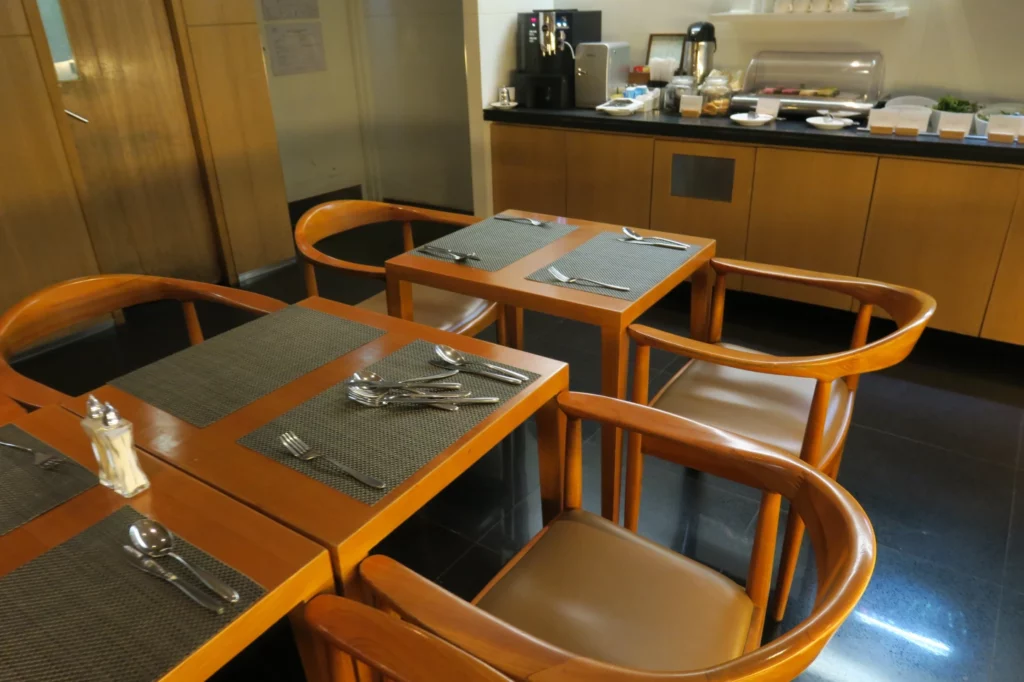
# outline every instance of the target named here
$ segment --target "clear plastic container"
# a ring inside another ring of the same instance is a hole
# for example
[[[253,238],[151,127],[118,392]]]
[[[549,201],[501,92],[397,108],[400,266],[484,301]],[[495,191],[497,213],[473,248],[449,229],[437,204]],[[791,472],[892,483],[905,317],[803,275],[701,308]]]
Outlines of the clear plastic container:
[[[728,76],[709,76],[699,90],[703,98],[702,115],[723,117],[728,115],[731,102],[732,92]]]
[[[695,86],[695,79],[691,76],[675,76],[669,84],[665,87],[662,107],[665,112],[679,113],[680,101],[680,95],[692,95],[697,94]]]

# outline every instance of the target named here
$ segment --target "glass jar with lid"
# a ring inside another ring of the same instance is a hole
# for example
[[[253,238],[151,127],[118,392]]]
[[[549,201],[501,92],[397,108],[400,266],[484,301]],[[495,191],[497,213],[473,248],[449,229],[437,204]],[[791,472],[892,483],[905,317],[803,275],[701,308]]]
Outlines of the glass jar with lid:
[[[695,81],[692,76],[682,75],[673,77],[672,81],[665,87],[663,101],[663,110],[666,112],[679,113],[680,109],[680,96],[685,95],[693,95],[697,94],[695,85]]]
[[[722,75],[709,75],[700,89],[700,93],[703,97],[703,105],[702,114],[706,116],[718,116],[723,117],[728,115],[732,94],[728,76]]]

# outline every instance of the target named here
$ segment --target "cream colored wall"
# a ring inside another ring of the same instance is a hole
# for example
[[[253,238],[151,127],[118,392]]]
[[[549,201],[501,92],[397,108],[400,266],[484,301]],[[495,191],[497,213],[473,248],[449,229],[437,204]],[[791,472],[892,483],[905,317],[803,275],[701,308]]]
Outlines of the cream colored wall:
[[[325,45],[327,71],[274,77],[266,58],[268,80],[287,192],[288,201],[293,201],[339,189],[363,184],[365,180],[359,111],[355,94],[355,75],[348,20],[345,4],[342,0],[320,0],[320,15]],[[255,0],[264,42],[266,37],[259,0]]]
[[[468,104],[474,206],[476,215],[484,216],[492,213],[489,124],[483,120],[483,108],[497,99],[497,89],[510,83],[509,75],[515,69],[517,13],[554,7],[554,0],[462,0],[465,27],[465,57],[467,74]]]
[[[771,49],[839,51],[844,50],[880,50],[887,61],[886,86],[889,93],[937,96],[949,93],[986,101],[1024,100],[1024,78],[1020,74],[1019,32],[1024,24],[1024,0],[898,0],[898,4],[910,6],[910,17],[895,22],[826,25],[819,23],[789,24],[760,24],[743,27],[717,21],[719,50],[716,64],[744,69],[755,52]],[[708,19],[709,13],[750,6],[743,0],[575,0],[571,4],[579,9],[602,9],[603,39],[629,41],[634,64],[643,62],[649,33],[682,32],[691,22]]]
[[[371,122],[379,183],[378,192],[382,197],[466,210],[473,210],[469,120],[466,106],[467,89],[461,0],[361,0],[365,35],[366,71],[372,106]]]

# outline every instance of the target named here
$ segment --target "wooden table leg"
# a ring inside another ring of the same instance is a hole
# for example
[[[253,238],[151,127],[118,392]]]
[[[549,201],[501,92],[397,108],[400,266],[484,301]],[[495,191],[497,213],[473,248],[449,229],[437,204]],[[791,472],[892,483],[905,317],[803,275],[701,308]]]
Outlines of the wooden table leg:
[[[288,615],[306,678],[310,682],[340,682],[342,678],[339,657],[339,653],[330,646],[308,626],[304,613],[307,604],[303,603],[291,610]],[[319,594],[336,594],[333,577],[321,587]]]
[[[390,273],[386,273],[386,294],[388,313],[391,316],[407,320],[413,320],[413,307],[411,283],[401,280]]]
[[[619,521],[621,474],[621,430],[607,425],[601,425],[602,456],[601,481],[602,487],[602,516],[616,523]],[[601,332],[602,338],[602,365],[601,370],[602,394],[611,397],[623,399],[625,395],[628,360],[629,340],[624,328],[603,328]]]
[[[506,337],[505,344],[507,347],[524,350],[524,316],[523,309],[508,305],[503,305],[501,311],[505,320],[505,331]]]
[[[712,287],[715,277],[710,265],[706,265],[694,272],[690,279],[691,289],[690,334],[692,338],[703,341],[708,340],[708,329],[712,296]]]
[[[366,556],[365,551],[358,551],[340,555],[336,568],[338,572],[341,592],[344,597],[373,607],[373,596],[359,578],[358,565]],[[375,672],[368,666],[342,653],[335,651],[332,660],[332,667],[336,676],[334,679],[340,682],[376,682],[380,679]]]
[[[562,511],[564,495],[564,451],[566,424],[566,417],[558,407],[556,399],[552,399],[536,413],[540,485],[542,504],[542,517],[545,526]]]

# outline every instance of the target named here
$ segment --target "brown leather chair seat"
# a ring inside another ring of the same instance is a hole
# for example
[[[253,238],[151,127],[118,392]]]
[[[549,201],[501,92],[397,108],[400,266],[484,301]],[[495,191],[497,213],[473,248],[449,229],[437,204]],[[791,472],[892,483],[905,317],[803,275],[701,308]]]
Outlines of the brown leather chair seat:
[[[665,387],[659,398],[651,403],[653,407],[774,446],[799,457],[815,385],[815,379],[760,373],[694,360]],[[841,415],[850,398],[847,383],[841,379],[833,382],[824,436],[825,452],[837,444],[843,433]],[[749,352],[758,352],[739,346],[721,343],[726,347]]]
[[[458,333],[471,326],[481,315],[485,314],[492,303],[481,299],[417,284],[412,284],[413,318],[415,322],[447,331]],[[359,303],[357,307],[388,315],[386,292],[382,292]]]
[[[586,511],[572,510],[560,515],[511,569],[483,597],[477,606],[498,618],[542,640],[579,655],[627,667],[655,671],[685,671],[710,667],[743,655],[754,604],[741,587],[723,575]]]

